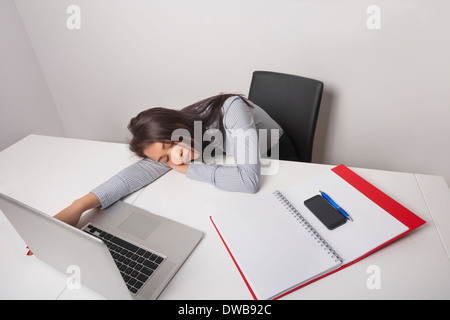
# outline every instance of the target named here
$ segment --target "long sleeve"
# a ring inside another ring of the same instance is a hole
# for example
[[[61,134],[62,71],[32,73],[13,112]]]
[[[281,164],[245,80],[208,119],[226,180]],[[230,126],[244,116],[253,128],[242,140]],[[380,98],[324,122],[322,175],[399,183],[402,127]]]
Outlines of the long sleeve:
[[[108,207],[115,202],[125,196],[151,183],[170,170],[172,169],[165,164],[157,162],[148,158],[144,158],[144,159],[127,167],[91,191],[91,192],[95,194],[99,200],[103,209]]]
[[[225,137],[226,153],[234,156],[236,166],[226,166],[214,164],[196,163],[192,163],[187,169],[186,176],[192,179],[207,182],[222,190],[255,193],[259,187],[260,170],[259,149],[258,137],[253,117],[247,105],[238,97],[228,99],[225,103],[223,110],[224,114],[223,118],[223,122],[225,130]]]

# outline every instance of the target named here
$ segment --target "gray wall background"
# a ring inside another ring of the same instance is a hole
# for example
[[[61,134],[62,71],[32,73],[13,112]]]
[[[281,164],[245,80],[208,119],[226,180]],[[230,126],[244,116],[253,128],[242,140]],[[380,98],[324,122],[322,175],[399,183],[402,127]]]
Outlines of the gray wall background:
[[[267,70],[295,74],[322,80],[326,85],[316,134],[313,162],[440,175],[450,184],[450,66],[448,59],[450,52],[448,16],[450,2],[443,0],[317,0],[83,0],[0,0],[0,126],[0,151],[30,133],[36,133],[105,141],[126,142],[128,135],[126,126],[130,118],[143,109],[155,106],[181,108],[204,97],[222,92],[248,93],[252,71]],[[377,5],[381,10],[381,29],[371,31],[366,24],[369,5]],[[80,8],[80,29],[68,30],[66,23],[70,16],[65,10],[72,4]]]

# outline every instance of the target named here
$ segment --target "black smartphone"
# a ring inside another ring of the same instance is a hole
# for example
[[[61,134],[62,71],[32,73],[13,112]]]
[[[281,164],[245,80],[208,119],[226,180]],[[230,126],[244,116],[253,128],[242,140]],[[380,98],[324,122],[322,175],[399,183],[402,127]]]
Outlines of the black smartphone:
[[[336,229],[338,227],[346,223],[347,219],[336,209],[326,200],[320,195],[317,195],[304,201],[305,206],[330,230]]]

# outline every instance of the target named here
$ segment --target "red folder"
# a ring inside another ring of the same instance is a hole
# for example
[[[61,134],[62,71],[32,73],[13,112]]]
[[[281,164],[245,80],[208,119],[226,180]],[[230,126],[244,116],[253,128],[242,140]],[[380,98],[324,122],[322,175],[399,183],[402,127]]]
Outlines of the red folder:
[[[425,221],[403,206],[393,199],[371,184],[344,165],[341,164],[331,170],[341,178],[360,192],[406,226],[408,230],[394,238],[384,243],[355,260],[348,263],[335,270],[314,279],[278,296],[274,299],[277,299],[301,288],[320,279],[345,268],[355,263],[388,244],[426,223]],[[211,217],[210,218],[213,224],[227,250],[235,264],[254,299],[256,300],[257,298],[236,261]]]

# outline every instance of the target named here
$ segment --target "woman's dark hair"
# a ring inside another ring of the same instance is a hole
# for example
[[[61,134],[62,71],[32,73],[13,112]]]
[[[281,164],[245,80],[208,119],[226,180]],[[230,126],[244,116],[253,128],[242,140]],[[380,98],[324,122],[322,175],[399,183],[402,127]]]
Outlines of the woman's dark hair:
[[[236,94],[221,94],[203,100],[179,110],[156,107],[140,112],[136,117],[132,118],[128,126],[132,136],[129,146],[130,150],[140,157],[145,157],[144,150],[149,144],[156,142],[167,142],[171,141],[173,132],[178,129],[184,129],[188,131],[192,147],[199,151],[203,150],[209,142],[199,141],[194,141],[194,121],[201,121],[202,129],[202,139],[204,131],[217,123],[219,131],[223,132],[222,113],[222,106],[227,99],[233,96],[238,96],[250,107],[252,107],[247,100],[240,95]],[[187,140],[187,137],[182,138]]]

